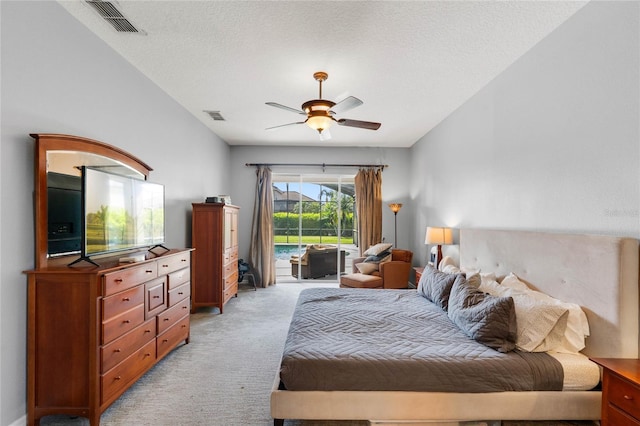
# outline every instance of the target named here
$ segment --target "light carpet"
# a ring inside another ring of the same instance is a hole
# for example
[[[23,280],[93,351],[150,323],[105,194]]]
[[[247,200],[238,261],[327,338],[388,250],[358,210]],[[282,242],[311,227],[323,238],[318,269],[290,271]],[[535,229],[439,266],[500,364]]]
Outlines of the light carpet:
[[[255,291],[245,284],[241,284],[238,298],[233,298],[226,304],[222,316],[217,309],[201,309],[191,316],[191,339],[189,344],[180,346],[155,366],[117,400],[101,415],[101,425],[159,425],[266,426],[274,424],[270,414],[269,396],[275,377],[290,321],[299,292],[303,289],[324,284],[281,283],[275,286]],[[285,420],[285,426],[368,426],[367,421],[311,421]],[[64,426],[89,425],[88,419],[65,416],[48,416],[40,421],[41,426]],[[593,426],[594,422],[525,422],[503,421],[502,426],[553,426],[568,425]]]

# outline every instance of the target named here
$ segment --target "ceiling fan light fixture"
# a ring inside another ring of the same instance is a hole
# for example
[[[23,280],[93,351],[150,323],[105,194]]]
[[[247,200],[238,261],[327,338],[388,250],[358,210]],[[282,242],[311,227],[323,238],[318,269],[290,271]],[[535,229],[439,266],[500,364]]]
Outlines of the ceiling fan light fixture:
[[[336,104],[333,101],[319,99],[306,102],[302,105],[303,112],[304,110],[308,117],[305,122],[309,127],[321,133],[324,130],[329,128],[334,120],[332,116],[331,108]]]

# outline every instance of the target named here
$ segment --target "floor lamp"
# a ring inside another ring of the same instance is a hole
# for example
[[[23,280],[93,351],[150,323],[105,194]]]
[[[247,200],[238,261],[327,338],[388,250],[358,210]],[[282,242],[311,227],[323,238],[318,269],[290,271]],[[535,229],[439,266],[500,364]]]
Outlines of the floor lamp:
[[[436,258],[434,262],[434,267],[438,267],[439,263],[442,259],[442,254],[441,245],[448,245],[453,243],[451,228],[427,227],[426,231],[425,240],[425,244],[437,245],[437,249]]]
[[[389,203],[389,208],[393,211],[394,215],[395,226],[394,241],[395,248],[397,248],[397,214],[400,210],[401,209],[403,204],[401,203],[391,203],[390,205]]]

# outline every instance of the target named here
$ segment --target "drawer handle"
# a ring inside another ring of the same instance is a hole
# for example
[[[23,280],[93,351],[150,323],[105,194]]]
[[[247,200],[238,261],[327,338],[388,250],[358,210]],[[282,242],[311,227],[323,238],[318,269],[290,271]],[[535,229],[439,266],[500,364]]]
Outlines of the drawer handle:
[[[123,320],[123,323],[128,324],[130,323],[130,320]]]
[[[181,262],[187,262],[187,259],[181,259]]]
[[[150,274],[154,272],[151,270],[145,270],[145,273]]]
[[[123,279],[119,278],[114,280],[115,283],[119,283],[123,282]]]
[[[184,309],[188,309],[188,307],[186,306],[181,307]]]
[[[625,400],[632,400],[634,399],[633,396],[629,395],[625,395],[623,396]]]
[[[162,267],[165,268],[169,267],[169,265],[165,264],[163,264]]]
[[[117,353],[121,352],[121,349],[114,349],[114,352]]]
[[[123,301],[127,302],[125,301],[130,301],[130,298],[129,297],[125,297],[121,300]]]
[[[181,327],[182,328],[186,328],[187,326],[183,324]]]
[[[168,341],[168,339],[163,339],[163,343],[167,343]]]
[[[185,293],[181,292],[178,292],[178,295],[182,295]]]
[[[157,295],[156,295],[152,297],[155,299],[157,299],[161,297]]]
[[[163,321],[168,321],[171,319],[169,318],[164,318]]]
[[[145,332],[145,333],[149,333],[152,331],[150,329],[146,329]]]
[[[148,357],[152,355],[149,353],[145,353],[145,357]]]
[[[121,376],[117,376],[113,379],[117,381],[120,380],[121,380]]]

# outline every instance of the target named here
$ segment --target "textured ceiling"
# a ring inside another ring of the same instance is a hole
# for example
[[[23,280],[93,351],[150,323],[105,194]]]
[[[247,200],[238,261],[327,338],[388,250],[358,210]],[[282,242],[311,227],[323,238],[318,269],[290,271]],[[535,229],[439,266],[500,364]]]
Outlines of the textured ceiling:
[[[583,1],[360,1],[125,1],[113,2],[128,19],[147,35],[118,33],[82,0],[60,2],[69,12],[230,145],[296,145],[409,147],[584,5]],[[323,99],[338,101],[348,96],[357,96],[364,104],[336,117],[383,123],[378,131],[332,125],[330,141],[320,141],[317,133],[303,124],[267,131],[268,127],[299,121],[304,116],[265,105],[268,100],[298,109],[304,101],[318,98],[318,83],[312,78],[315,71],[326,71],[330,76],[323,86]],[[214,121],[203,110],[219,111],[226,121]]]

